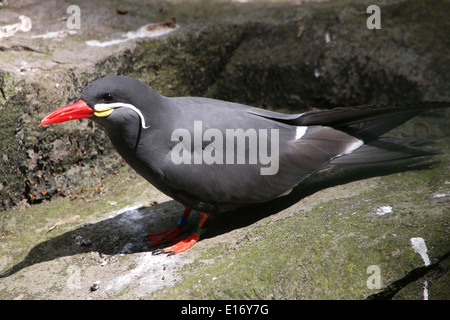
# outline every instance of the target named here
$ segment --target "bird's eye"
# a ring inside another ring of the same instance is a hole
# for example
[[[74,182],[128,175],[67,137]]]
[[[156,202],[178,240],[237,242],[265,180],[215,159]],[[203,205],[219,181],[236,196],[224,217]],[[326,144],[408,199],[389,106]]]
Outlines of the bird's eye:
[[[103,100],[107,103],[111,102],[113,100],[113,96],[111,94],[107,93],[108,94],[104,94],[102,98],[103,98]]]

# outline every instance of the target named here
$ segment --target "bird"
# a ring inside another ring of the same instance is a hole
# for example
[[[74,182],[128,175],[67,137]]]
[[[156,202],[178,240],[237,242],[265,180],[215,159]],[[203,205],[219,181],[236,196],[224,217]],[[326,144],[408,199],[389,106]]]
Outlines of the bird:
[[[210,214],[218,214],[248,205],[267,202],[288,194],[312,173],[332,167],[362,165],[437,154],[439,151],[423,147],[423,140],[408,138],[390,138],[383,135],[416,115],[421,111],[450,106],[448,102],[426,102],[385,105],[369,105],[312,110],[296,114],[287,114],[227,101],[202,97],[165,97],[143,82],[133,77],[112,75],[94,81],[86,86],[77,102],[53,111],[42,120],[39,127],[79,119],[88,118],[103,127],[115,148],[121,156],[136,172],[162,192],[183,205],[185,210],[173,229],[149,234],[149,247],[156,247],[171,241],[175,244],[162,249],[153,250],[153,254],[165,253],[171,255],[186,251],[198,242],[205,229],[205,222]],[[186,226],[187,220],[193,209],[201,213],[196,230],[186,238],[179,238]]]

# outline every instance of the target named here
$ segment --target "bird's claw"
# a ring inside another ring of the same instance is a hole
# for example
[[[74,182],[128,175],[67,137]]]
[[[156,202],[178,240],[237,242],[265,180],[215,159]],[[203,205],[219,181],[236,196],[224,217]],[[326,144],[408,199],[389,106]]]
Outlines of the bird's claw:
[[[166,243],[176,238],[181,234],[184,229],[185,228],[178,225],[173,228],[169,230],[164,231],[157,233],[152,233],[147,235],[151,242],[147,245],[150,247],[154,247],[164,243]]]
[[[157,249],[153,251],[152,254],[153,255],[158,255],[162,253],[163,253],[164,249]]]
[[[192,233],[190,236],[180,241],[173,245],[163,249],[158,249],[153,251],[151,255],[158,255],[162,253],[167,253],[168,255],[169,256],[177,254],[185,251],[192,247],[199,239],[201,237],[196,233]]]

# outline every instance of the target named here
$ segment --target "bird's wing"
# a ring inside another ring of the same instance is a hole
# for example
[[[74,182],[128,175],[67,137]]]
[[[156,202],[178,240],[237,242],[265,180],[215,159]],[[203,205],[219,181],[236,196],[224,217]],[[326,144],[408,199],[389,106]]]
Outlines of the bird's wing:
[[[418,103],[411,103],[384,105],[367,105],[351,107],[340,107],[327,110],[325,109],[308,111],[300,114],[286,114],[274,112],[258,108],[248,108],[247,112],[293,125],[319,125],[336,127],[337,126],[346,126],[372,120],[390,117],[401,114],[410,113],[415,113],[436,108],[443,108],[450,107],[450,102],[420,102]]]
[[[344,130],[356,136],[361,137],[367,142],[373,140],[415,116],[422,111],[438,108],[446,108],[450,107],[450,102],[420,102],[418,103],[409,103],[385,105],[367,105],[352,107],[342,107],[326,110],[327,109],[309,111],[299,114],[284,114],[256,108],[248,108],[247,111],[256,115],[291,125],[303,126],[322,125]]]

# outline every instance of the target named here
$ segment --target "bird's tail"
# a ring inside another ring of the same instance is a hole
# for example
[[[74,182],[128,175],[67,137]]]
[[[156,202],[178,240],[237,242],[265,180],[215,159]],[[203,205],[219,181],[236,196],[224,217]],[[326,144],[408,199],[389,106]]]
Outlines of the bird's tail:
[[[450,108],[450,102],[420,102],[420,103],[385,105],[368,105],[364,106],[336,108],[328,110],[314,110],[305,112],[301,114],[288,115],[265,110],[254,109],[248,110],[253,114],[291,125],[298,126],[328,126],[347,133],[363,141],[364,145],[349,154],[344,154],[332,160],[330,166],[342,166],[374,163],[423,156],[439,155],[439,151],[424,148],[426,141],[415,139],[405,139],[379,138],[384,134],[423,111],[439,108]]]
[[[371,141],[365,144],[358,149],[351,153],[334,159],[331,161],[330,166],[348,166],[368,164],[405,159],[422,156],[430,156],[440,154],[440,151],[431,149],[424,148],[424,146],[429,145],[429,141],[407,138],[380,138]]]
[[[331,110],[319,111],[311,111],[304,114],[299,118],[303,125],[313,125],[317,123],[330,126],[355,136],[363,140],[365,144],[353,152],[333,159],[330,164],[332,166],[345,166],[365,164],[404,159],[422,156],[429,156],[441,153],[440,151],[425,148],[430,142],[418,139],[402,138],[380,138],[380,136],[398,126],[416,115],[422,111],[437,108],[450,107],[450,103],[440,102],[429,102],[408,105],[378,106],[365,106],[353,108],[336,108]]]

